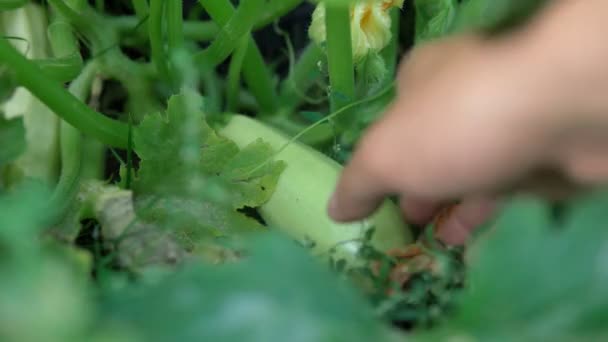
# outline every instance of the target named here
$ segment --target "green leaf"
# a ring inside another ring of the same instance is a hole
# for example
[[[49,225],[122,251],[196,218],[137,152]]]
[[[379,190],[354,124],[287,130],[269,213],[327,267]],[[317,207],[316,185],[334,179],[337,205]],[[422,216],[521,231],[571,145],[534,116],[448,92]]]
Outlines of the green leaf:
[[[49,217],[49,208],[46,202],[51,198],[48,190],[39,184],[31,182],[25,182],[18,185],[6,192],[0,192],[0,252],[7,250],[13,250],[17,252],[26,254],[32,251],[27,249],[36,243],[31,238],[39,233]]]
[[[244,148],[227,163],[221,172],[221,176],[229,185],[233,205],[236,210],[246,206],[251,207],[257,207],[269,200],[276,186],[277,180],[284,168],[284,163],[280,162],[266,163],[266,159],[270,157],[274,152],[270,145],[259,139]]]
[[[457,13],[458,0],[415,0],[415,6],[416,10],[415,39],[415,43],[422,43],[437,38],[442,37],[450,31]]]
[[[445,340],[447,336],[460,337],[464,340],[523,341],[547,341],[604,340],[608,334],[608,329],[604,323],[608,313],[608,274],[605,267],[608,248],[608,231],[604,225],[608,220],[608,191],[599,191],[578,199],[571,204],[564,218],[560,220],[553,218],[548,203],[532,198],[521,198],[514,200],[500,216],[491,230],[482,235],[469,256],[469,283],[456,314],[436,331],[418,336],[423,340]]]
[[[477,30],[491,34],[506,32],[523,24],[535,14],[546,4],[547,0],[514,1],[510,0],[415,0],[416,11],[415,42],[418,44],[464,31]]]
[[[87,194],[81,194],[82,197],[86,197],[86,206],[91,208],[101,227],[101,232],[107,249],[113,251],[115,259],[118,265],[133,271],[138,271],[146,267],[178,263],[184,258],[185,252],[181,246],[177,243],[173,232],[168,233],[153,223],[147,222],[136,212],[131,191],[123,190],[117,187],[105,186],[96,182],[91,182],[86,189]]]
[[[218,237],[228,237],[236,233],[243,233],[263,229],[263,226],[253,219],[248,217],[241,213],[211,201],[203,201],[179,197],[163,196],[165,197],[145,197],[136,202],[138,212],[143,219],[151,224],[171,230],[173,236],[187,251],[195,251],[199,246],[199,242]]]
[[[0,116],[0,167],[13,161],[22,153],[24,152],[26,147],[25,136],[25,130],[22,118],[7,120]]]
[[[272,194],[284,166],[282,162],[269,161],[273,153],[271,146],[259,140],[240,150],[234,142],[218,135],[205,121],[203,99],[193,91],[185,91],[169,99],[167,113],[150,115],[134,131],[134,149],[141,159],[140,167],[133,183],[138,210],[146,221],[164,226],[177,232],[188,249],[195,247],[197,242],[204,237],[228,236],[232,233],[263,228],[258,222],[237,210],[247,207],[255,208],[266,202]]]
[[[549,1],[545,0],[531,0],[523,1],[501,0],[464,0],[460,6],[456,20],[454,22],[453,31],[457,32],[472,29],[479,29],[491,33],[500,33],[519,26],[524,23],[541,9]]]
[[[40,234],[47,223],[50,192],[39,184],[23,183],[0,196],[0,279],[0,341],[71,341],[86,340],[84,334],[92,317],[92,312],[86,287],[88,283],[87,258],[77,251],[43,243]],[[57,314],[59,307],[62,314]]]
[[[291,241],[268,234],[251,245],[248,258],[238,262],[217,267],[209,265],[191,265],[160,280],[145,281],[120,292],[108,293],[103,303],[107,324],[127,327],[140,333],[141,339],[147,341],[261,341],[397,341],[396,334],[377,319],[363,297],[348,284],[342,281],[311,257],[308,252]]]

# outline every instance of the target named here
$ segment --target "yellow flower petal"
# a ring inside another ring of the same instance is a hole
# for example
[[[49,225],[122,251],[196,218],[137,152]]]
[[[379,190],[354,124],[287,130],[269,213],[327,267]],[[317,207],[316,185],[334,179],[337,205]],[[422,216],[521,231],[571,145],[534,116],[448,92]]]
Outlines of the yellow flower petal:
[[[353,53],[353,58],[355,62],[360,61],[371,52],[377,52],[383,49],[390,42],[391,36],[391,19],[389,14],[389,10],[394,7],[402,8],[404,0],[363,0],[350,7],[351,25],[351,33]],[[318,44],[322,44],[326,40],[325,17],[325,8],[324,3],[319,3],[313,12],[311,24],[309,28],[309,37]]]

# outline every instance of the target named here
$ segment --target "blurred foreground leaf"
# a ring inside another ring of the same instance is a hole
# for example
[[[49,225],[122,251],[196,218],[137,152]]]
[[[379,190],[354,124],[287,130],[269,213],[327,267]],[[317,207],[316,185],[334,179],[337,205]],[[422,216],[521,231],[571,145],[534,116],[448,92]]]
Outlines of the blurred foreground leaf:
[[[73,341],[82,340],[91,316],[87,295],[88,273],[86,267],[86,256],[81,255],[76,251],[42,243],[39,234],[45,226],[48,213],[48,201],[50,193],[39,185],[24,184],[0,196],[0,340],[25,342],[30,341]]]
[[[444,340],[457,337],[464,341],[482,340],[505,341],[597,341],[608,339],[608,328],[605,323],[608,312],[608,228],[608,192],[599,192],[579,199],[571,205],[561,220],[553,217],[549,205],[532,198],[520,198],[511,203],[500,217],[491,231],[487,232],[470,252],[468,289],[464,294],[457,313],[438,330],[421,336],[421,340]]]
[[[24,152],[26,147],[25,136],[25,130],[22,118],[7,120],[0,115],[0,167],[16,159],[20,154]]]
[[[271,236],[267,236],[258,240],[249,256],[241,262],[220,266],[191,265],[160,280],[148,281],[120,292],[110,293],[105,303],[105,312],[110,326],[127,326],[130,330],[140,332],[142,339],[148,341],[264,341],[386,341],[397,340],[395,333],[376,319],[364,299],[347,284],[342,282],[310,256],[307,251],[289,241]]]

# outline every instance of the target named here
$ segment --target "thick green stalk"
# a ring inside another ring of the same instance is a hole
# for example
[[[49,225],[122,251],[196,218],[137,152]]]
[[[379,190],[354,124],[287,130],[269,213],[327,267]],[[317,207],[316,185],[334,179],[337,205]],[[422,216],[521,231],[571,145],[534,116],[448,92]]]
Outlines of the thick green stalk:
[[[60,129],[60,144],[61,170],[59,180],[52,197],[51,201],[58,217],[63,216],[68,208],[77,192],[81,176],[83,156],[83,138],[81,132],[64,120],[61,120]],[[49,28],[49,39],[52,51],[54,57],[59,58],[71,56],[80,61],[82,67],[82,56],[80,55],[78,43],[69,24],[62,15],[58,13]],[[69,86],[69,91],[74,97],[83,102],[87,99],[97,68],[94,63],[89,63]]]
[[[271,75],[254,40],[250,39],[242,70],[244,79],[250,91],[256,99],[261,109],[260,116],[269,115],[276,112],[278,108],[278,95],[276,91],[274,82]]]
[[[166,2],[167,29],[167,33],[168,47],[170,51],[176,49],[180,49],[182,46],[184,41],[183,26],[183,4],[182,0],[175,0]]]
[[[62,0],[47,0],[49,4],[71,24],[75,26],[75,28],[87,37],[91,44],[98,47],[103,45],[104,37],[95,27],[95,25],[89,21],[90,17],[81,15],[81,13],[76,11]]]
[[[230,112],[236,112],[238,105],[238,101],[240,86],[240,75],[244,60],[249,44],[249,40],[246,36],[241,41],[235,52],[232,56],[229,67],[227,85],[227,100],[226,109]]]
[[[82,63],[82,58],[79,53],[77,41],[72,32],[72,26],[66,21],[61,19],[53,22],[48,28],[49,41],[55,57],[63,57],[75,55]]]
[[[81,137],[81,133],[61,119],[60,129],[61,175],[55,192],[57,200],[62,203],[69,201],[76,192],[80,179],[98,179],[102,177],[104,162],[104,147],[102,143],[90,137]],[[92,62],[84,69],[82,56],[79,51],[79,44],[69,22],[59,13],[57,17],[49,27],[49,39],[53,54],[55,58],[72,58],[76,60],[79,72],[69,87],[69,91],[82,101],[87,101],[88,96],[92,90],[96,72],[99,68],[99,64]],[[70,1],[74,7],[84,11],[85,5],[82,0]],[[73,154],[68,151],[74,149]]]
[[[229,0],[199,0],[199,2],[212,19],[221,26],[224,26],[230,19],[235,11],[233,6]]]
[[[149,9],[148,0],[132,0],[132,4],[134,8],[136,17],[135,18],[137,23],[131,27],[137,27],[138,33],[144,33],[148,32],[147,24],[147,20],[149,17]],[[141,25],[137,24],[141,23]]]
[[[84,133],[90,135],[111,146],[125,148],[127,145],[128,125],[114,120],[94,111],[81,101],[63,88],[63,86],[49,77],[34,63],[28,60],[17,51],[4,39],[0,39],[0,65],[8,66],[18,83],[27,89],[50,109],[63,119]]]
[[[167,25],[167,47],[168,51],[167,54],[173,60],[173,54],[182,49],[184,44],[183,23],[183,0],[174,0],[165,2],[165,14]],[[180,88],[180,81],[176,74],[176,65],[170,61],[168,64],[170,69],[169,73],[170,81],[175,91]]]
[[[196,56],[196,60],[200,63],[204,61],[204,64],[208,67],[214,67],[223,62],[241,43],[243,37],[248,37],[255,22],[257,16],[264,4],[264,0],[243,0],[234,14],[222,28],[216,38],[210,46]]]
[[[217,115],[221,114],[222,100],[222,88],[220,84],[220,80],[218,76],[213,68],[202,67],[199,71],[201,76],[203,89],[205,93],[205,110],[212,115]]]
[[[60,82],[67,82],[73,80],[80,73],[82,66],[82,61],[75,56],[72,55],[59,58],[38,59],[34,61],[48,76]]]
[[[61,20],[57,20],[48,26],[48,34],[52,49],[55,57],[47,62],[55,62],[48,65],[55,65],[54,71],[47,67],[49,74],[53,73],[54,78],[63,81],[71,81],[81,72],[83,65],[83,60],[78,49],[78,44],[72,32],[72,27],[67,21]],[[43,64],[41,67],[45,69]]]
[[[218,25],[211,21],[183,21],[183,31],[184,37],[190,40],[203,41],[211,41],[216,37],[219,31]],[[134,30],[144,19],[140,19],[139,17],[129,16],[121,16],[115,17],[107,18],[108,21],[119,34],[123,36],[132,35]]]
[[[82,167],[83,150],[82,149],[82,135],[80,131],[65,121],[61,121],[60,128],[61,172],[59,181],[54,191],[52,200],[58,208],[65,209],[69,204],[69,199],[73,197],[77,191]],[[91,83],[95,75],[95,68],[89,64],[80,76],[70,84],[70,92],[82,101],[85,100]]]
[[[153,63],[156,67],[158,72],[164,80],[170,80],[169,68],[167,62],[167,57],[165,51],[163,31],[163,19],[164,15],[163,6],[166,3],[162,0],[150,0],[150,15],[148,28],[151,50],[151,58]]]
[[[149,14],[149,8],[148,1],[146,0],[132,0],[132,3],[138,20],[142,20],[146,18]]]
[[[158,111],[162,107],[157,97],[153,95],[150,79],[157,78],[155,64],[147,63],[139,63],[129,58],[122,52],[117,44],[119,37],[117,31],[106,17],[100,15],[85,3],[79,6],[79,12],[75,12],[61,0],[48,0],[69,22],[78,32],[83,34],[87,41],[91,42],[90,46],[93,58],[98,64],[101,71],[105,76],[115,78],[127,88],[128,99],[126,110],[139,119],[146,113]]]
[[[244,79],[259,105],[260,106],[262,115],[276,112],[278,108],[278,98],[272,78],[271,73],[268,69],[254,39],[250,37],[249,47],[245,56],[243,67],[243,73]],[[220,26],[225,26],[235,12],[234,8],[229,0],[198,0],[214,21]]]
[[[335,112],[353,101],[355,92],[354,69],[352,54],[352,47],[350,27],[350,16],[348,6],[344,5],[327,3],[326,6],[326,16],[325,21],[327,33],[327,55],[329,71],[330,87],[331,112]],[[338,124],[345,125],[349,121],[347,116],[342,116],[336,119]]]
[[[296,7],[304,1],[302,0],[269,0],[267,5],[265,6],[265,10],[261,17],[257,21],[254,27],[254,31],[260,29],[270,24]]]
[[[29,2],[29,0],[2,0],[4,1],[0,1],[0,10],[10,10],[19,8],[23,6]]]

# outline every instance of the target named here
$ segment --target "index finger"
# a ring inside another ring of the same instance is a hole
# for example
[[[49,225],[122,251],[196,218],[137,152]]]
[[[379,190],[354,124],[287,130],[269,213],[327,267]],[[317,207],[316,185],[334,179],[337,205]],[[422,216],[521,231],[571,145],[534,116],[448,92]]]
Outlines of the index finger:
[[[389,136],[393,132],[387,132],[386,125],[395,120],[389,115],[387,115],[369,129],[357,147],[350,162],[344,168],[336,186],[335,192],[330,201],[328,209],[329,216],[335,220],[345,222],[358,220],[370,216],[380,205],[386,196],[399,193],[398,185],[394,179],[393,173],[398,167],[395,156],[393,140]]]
[[[370,215],[378,208],[385,198],[393,190],[382,175],[377,172],[378,168],[363,155],[360,153],[355,155],[352,161],[344,168],[328,207],[328,213],[331,218],[340,222],[347,222],[365,218]]]

